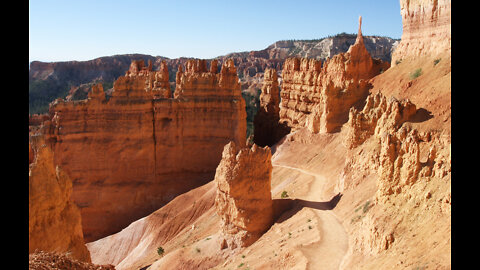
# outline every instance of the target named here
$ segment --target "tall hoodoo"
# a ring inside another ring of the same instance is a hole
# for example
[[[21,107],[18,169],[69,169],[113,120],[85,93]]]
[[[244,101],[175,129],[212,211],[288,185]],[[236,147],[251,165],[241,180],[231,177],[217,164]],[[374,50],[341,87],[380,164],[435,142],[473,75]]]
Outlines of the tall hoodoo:
[[[261,148],[254,144],[251,148],[243,148],[230,141],[224,148],[221,161],[216,170],[215,181],[217,188],[217,193],[215,201],[216,210],[218,214],[222,219],[222,231],[227,243],[228,247],[232,248],[249,246],[259,238],[263,233],[269,229],[273,222],[273,202],[271,196],[271,177],[272,173],[271,152],[269,147]]]
[[[245,106],[233,61],[226,60],[220,73],[215,71],[218,64],[214,60],[209,71],[204,60],[192,60],[178,70],[175,98],[171,98],[171,93],[168,81],[168,69],[164,61],[158,71],[153,71],[151,63],[147,66],[141,61],[133,61],[129,70],[115,82],[111,98],[105,101],[102,85],[94,85],[87,100],[67,102],[59,100],[51,104],[49,117],[43,130],[48,144],[54,152],[54,162],[66,171],[73,181],[73,200],[81,208],[84,237],[89,242],[118,231],[132,222],[151,213],[178,195],[212,180],[225,144],[233,140],[238,146],[246,143],[246,117]]]
[[[282,87],[280,111],[280,119],[294,129],[301,128],[307,126],[313,133],[322,132],[328,133],[337,131],[348,119],[348,112],[350,108],[363,102],[368,94],[370,87],[368,80],[389,67],[389,63],[376,59],[372,59],[365,47],[361,30],[362,20],[360,16],[358,35],[356,41],[346,53],[339,54],[325,61],[322,67],[320,60],[291,58],[286,60],[282,72]]]

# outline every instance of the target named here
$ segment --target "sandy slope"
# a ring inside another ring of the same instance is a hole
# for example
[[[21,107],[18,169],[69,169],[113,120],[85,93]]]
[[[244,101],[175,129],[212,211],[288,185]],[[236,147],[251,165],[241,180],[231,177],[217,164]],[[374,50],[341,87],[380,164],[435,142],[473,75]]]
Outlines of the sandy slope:
[[[317,227],[322,237],[321,237],[320,241],[301,248],[302,253],[308,258],[308,269],[338,269],[342,260],[348,249],[348,237],[345,230],[333,212],[327,206],[327,209],[318,209],[312,208],[316,216],[319,221]],[[326,181],[324,177],[318,174],[313,173],[296,167],[292,167],[287,165],[273,164],[274,167],[281,167],[300,172],[314,177],[314,180],[308,192],[305,196],[298,197],[298,199],[303,199],[308,201],[317,202],[322,201],[321,191]],[[304,203],[307,207],[308,207],[308,203]]]

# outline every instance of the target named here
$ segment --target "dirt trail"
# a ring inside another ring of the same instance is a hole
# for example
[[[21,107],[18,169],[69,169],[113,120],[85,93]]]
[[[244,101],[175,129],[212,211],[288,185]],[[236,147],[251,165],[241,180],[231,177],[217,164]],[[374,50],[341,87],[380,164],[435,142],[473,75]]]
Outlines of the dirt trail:
[[[321,240],[308,246],[304,246],[300,248],[302,252],[308,259],[308,269],[339,269],[342,261],[348,249],[348,237],[346,232],[342,225],[338,220],[334,213],[330,210],[321,210],[312,208],[318,219],[318,229],[321,235]],[[322,198],[322,191],[326,181],[322,175],[317,174],[298,168],[274,163],[273,167],[280,167],[300,172],[314,177],[314,181],[309,189],[308,193],[297,197],[300,199],[317,202],[328,201],[329,199]]]

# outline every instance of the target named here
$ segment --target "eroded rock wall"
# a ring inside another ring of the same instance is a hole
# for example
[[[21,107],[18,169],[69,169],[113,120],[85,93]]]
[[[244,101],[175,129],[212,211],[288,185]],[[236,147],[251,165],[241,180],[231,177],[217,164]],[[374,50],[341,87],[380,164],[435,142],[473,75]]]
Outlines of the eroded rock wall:
[[[189,67],[201,65],[202,60],[189,60],[187,64],[187,72],[178,71],[179,83],[175,98],[169,98],[170,91],[167,86],[168,71],[163,63],[159,71],[152,71],[152,65],[145,66],[143,61],[133,62],[129,70],[115,82],[112,97],[107,101],[100,85],[93,87],[88,100],[69,102],[58,100],[50,106],[50,119],[45,125],[48,142],[55,154],[55,164],[60,165],[70,176],[73,182],[73,198],[81,209],[85,239],[89,242],[119,231],[135,220],[147,215],[165,204],[176,196],[213,179],[224,145],[230,141],[242,144],[246,141],[245,103],[241,95],[235,68],[232,61],[225,62],[220,73]]]
[[[232,248],[249,246],[259,238],[263,233],[269,229],[273,222],[273,202],[271,196],[271,177],[272,173],[271,152],[269,147],[261,148],[254,144],[251,148],[239,146],[231,142],[224,147],[221,161],[216,170],[215,181],[217,188],[217,194],[215,200],[215,205],[217,213],[222,219],[222,228],[226,241],[228,247]]]
[[[344,178],[351,178],[340,190],[352,188],[358,180],[356,178],[373,173],[377,175],[377,189],[374,199],[370,204],[376,208],[364,215],[357,232],[353,233],[352,241],[357,248],[365,254],[377,254],[390,248],[405,227],[404,221],[415,216],[416,209],[420,204],[425,208],[422,214],[425,221],[434,217],[443,222],[450,215],[451,207],[451,198],[449,186],[451,175],[451,165],[450,138],[449,134],[437,129],[432,129],[420,132],[412,124],[418,111],[415,105],[408,100],[398,100],[393,97],[387,98],[380,93],[369,95],[362,111],[351,108],[344,145],[353,150],[357,147],[361,149],[371,149],[367,152],[361,151],[347,158],[343,174]],[[394,217],[387,214],[397,208],[401,208],[401,212]]]
[[[336,55],[322,63],[318,60],[303,58],[290,58],[285,61],[282,73],[282,86],[280,112],[280,121],[285,122],[294,129],[306,126],[313,132],[331,133],[337,131],[348,119],[348,112],[351,107],[362,103],[365,99],[371,86],[367,81],[389,67],[389,63],[372,58],[365,48],[361,31],[361,17],[359,30],[355,44],[345,53]]]
[[[54,165],[53,153],[45,143],[42,136],[33,136],[29,145],[31,161],[29,167],[29,253],[35,252],[36,250],[53,252],[68,253],[75,259],[87,262],[91,261],[89,252],[84,242],[82,228],[80,211],[71,198],[72,190],[72,182],[66,173],[58,166]]]

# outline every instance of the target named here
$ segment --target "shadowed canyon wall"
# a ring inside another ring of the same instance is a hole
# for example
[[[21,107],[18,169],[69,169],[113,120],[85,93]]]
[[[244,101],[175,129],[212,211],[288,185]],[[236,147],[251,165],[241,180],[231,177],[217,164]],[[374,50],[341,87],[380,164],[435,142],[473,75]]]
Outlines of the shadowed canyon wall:
[[[280,140],[284,136],[290,132],[290,128],[284,123],[280,123],[279,112],[280,97],[277,73],[275,69],[267,68],[264,74],[264,82],[260,96],[260,107],[254,119],[254,143],[260,146],[272,146]]]
[[[84,235],[87,243],[119,231],[135,220],[147,215],[165,204],[176,196],[213,179],[225,144],[231,141],[244,146],[246,138],[245,106],[233,61],[225,61],[219,73],[216,68],[217,62],[211,61],[211,70],[207,70],[205,60],[189,60],[184,71],[180,68],[177,74],[177,87],[174,98],[170,97],[166,64],[162,63],[159,71],[152,71],[151,62],[146,67],[143,61],[133,61],[127,73],[115,81],[111,99],[107,100],[100,85],[92,88],[87,100],[67,102],[59,99],[51,104],[49,114],[50,119],[45,122],[44,130],[48,144],[54,152],[55,163],[65,170],[73,181],[73,199],[81,209]]]

